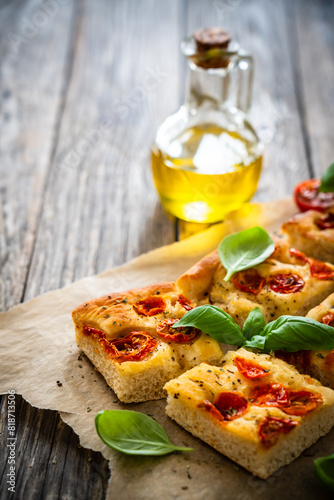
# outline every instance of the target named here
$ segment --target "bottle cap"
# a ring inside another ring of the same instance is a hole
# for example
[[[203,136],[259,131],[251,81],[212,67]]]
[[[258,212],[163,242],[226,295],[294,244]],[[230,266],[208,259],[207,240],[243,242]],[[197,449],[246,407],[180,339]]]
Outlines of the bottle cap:
[[[228,48],[231,38],[228,32],[218,27],[213,27],[209,28],[202,28],[195,32],[193,36],[196,43],[197,53],[204,53],[212,50],[213,49],[219,49],[223,50]],[[230,58],[226,55],[220,54],[208,53],[208,58],[200,57],[196,62],[197,65],[206,68],[218,68],[225,67],[228,65]]]

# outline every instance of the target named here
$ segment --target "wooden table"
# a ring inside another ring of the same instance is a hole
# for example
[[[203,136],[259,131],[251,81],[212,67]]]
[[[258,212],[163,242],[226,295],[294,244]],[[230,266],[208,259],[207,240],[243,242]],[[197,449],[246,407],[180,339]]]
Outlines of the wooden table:
[[[2,310],[52,289],[56,289],[83,277],[120,264],[148,250],[173,242],[180,232],[177,222],[166,215],[160,205],[151,179],[149,149],[158,125],[183,102],[187,67],[179,48],[182,38],[201,26],[222,25],[255,56],[256,72],[251,119],[266,145],[264,169],[256,200],[266,201],[289,195],[296,181],[321,174],[334,158],[333,122],[334,110],[334,5],[332,1],[306,0],[168,0],[104,0],[49,0],[41,4],[39,0],[2,0],[0,12],[1,40],[0,138],[1,194],[0,242]],[[110,472],[101,454],[80,448],[77,436],[60,419],[56,412],[35,409],[17,396],[17,476],[16,493],[10,497],[5,484],[7,469],[7,451],[0,456],[1,498],[35,498],[104,499]],[[0,448],[5,450],[7,397],[3,397],[1,414],[4,430],[0,437]]]

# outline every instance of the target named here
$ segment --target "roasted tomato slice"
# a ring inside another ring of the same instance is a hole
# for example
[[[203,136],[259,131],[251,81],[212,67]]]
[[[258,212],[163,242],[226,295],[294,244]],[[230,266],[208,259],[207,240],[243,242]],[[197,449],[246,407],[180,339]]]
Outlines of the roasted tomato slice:
[[[266,280],[254,269],[248,269],[248,270],[237,272],[232,278],[232,282],[240,291],[251,293],[255,295],[259,294]]]
[[[322,317],[321,322],[327,325],[334,327],[334,313],[329,313]]]
[[[319,229],[322,230],[330,229],[334,229],[334,213],[331,212],[322,216],[318,219],[315,222]]]
[[[300,261],[304,263],[308,263],[308,259],[306,255],[302,252],[294,248],[291,248],[289,251],[290,255],[294,257]]]
[[[182,295],[179,295],[178,301],[181,305],[182,307],[188,311],[193,309],[195,307],[193,303],[188,298],[181,294]]]
[[[160,297],[150,296],[145,299],[135,302],[134,307],[138,313],[147,316],[153,316],[157,314],[161,313],[165,310],[166,306],[165,300]]]
[[[127,336],[110,342],[110,350],[112,355],[118,362],[133,361],[138,361],[142,359],[156,348],[157,344],[157,340],[152,337],[151,335],[146,332],[138,331],[140,332],[133,332]]]
[[[151,335],[146,332],[141,331],[139,332],[131,332],[128,336],[114,340],[108,340],[104,332],[84,325],[83,330],[83,334],[87,336],[93,336],[97,338],[107,353],[109,354],[119,362],[128,361],[137,361],[143,359],[148,354],[154,350],[157,345],[157,341]]]
[[[286,413],[292,415],[297,415],[302,416],[309,412],[313,410],[320,404],[323,402],[322,396],[320,394],[316,394],[306,390],[300,389],[301,390],[290,391],[290,405],[281,409]]]
[[[224,419],[228,421],[233,420],[243,415],[247,411],[248,407],[248,402],[246,398],[241,394],[234,392],[220,392],[214,401],[214,405],[219,411],[222,415]]]
[[[157,325],[157,333],[165,340],[171,341],[179,343],[186,343],[194,339],[198,335],[199,331],[198,329],[191,327],[187,327],[171,328],[175,323],[179,321],[179,319],[168,319]]]
[[[209,413],[211,416],[220,421],[224,421],[224,417],[223,416],[217,408],[211,402],[207,400],[204,400],[198,404],[198,408],[201,409],[202,409]]]
[[[310,267],[311,276],[317,279],[324,280],[334,279],[334,269],[325,263],[312,258],[309,258],[308,260]]]
[[[278,383],[273,384],[268,384],[255,387],[251,392],[249,396],[249,401],[253,404],[257,406],[264,406],[281,407],[288,406],[290,402],[289,395],[289,389],[283,385]]]
[[[299,276],[295,274],[277,274],[270,277],[269,281],[269,285],[270,289],[276,293],[283,294],[288,294],[297,292],[303,288],[304,284],[304,280]]]
[[[334,270],[330,266],[325,263],[312,258],[307,257],[304,253],[293,248],[289,250],[291,256],[295,257],[295,258],[304,263],[308,263],[310,267],[310,272],[312,277],[319,279],[332,279],[334,276]]]
[[[304,181],[297,185],[294,191],[294,195],[295,201],[297,205],[302,212],[309,210],[316,210],[322,212],[329,208],[334,206],[334,193],[329,193],[319,192],[318,190],[320,186],[320,179],[312,179],[310,180]]]
[[[239,371],[242,375],[249,379],[256,379],[265,377],[269,375],[270,370],[266,369],[259,364],[251,360],[243,358],[240,356],[236,356],[233,360]]]
[[[274,417],[265,417],[260,424],[259,433],[261,441],[264,445],[264,446],[268,448],[274,445],[278,441],[280,434],[285,434],[291,431],[295,427],[300,424],[299,423],[290,419],[285,419]]]

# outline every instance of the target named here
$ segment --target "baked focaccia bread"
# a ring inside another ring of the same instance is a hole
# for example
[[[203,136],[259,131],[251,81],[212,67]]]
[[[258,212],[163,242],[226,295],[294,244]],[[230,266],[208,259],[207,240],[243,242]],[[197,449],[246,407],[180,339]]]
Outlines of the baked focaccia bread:
[[[298,214],[290,219],[282,225],[282,230],[290,246],[295,248],[303,252],[308,256],[313,257],[319,260],[326,262],[334,263],[334,207],[322,213],[312,210]]]
[[[117,293],[98,298],[82,304],[75,309],[72,314],[76,332],[76,341],[78,345],[104,377],[109,386],[113,389],[122,402],[138,402],[162,398],[165,394],[163,388],[164,384],[184,371],[204,361],[216,364],[221,362],[223,354],[218,342],[208,335],[193,328],[172,329],[172,325],[188,311],[194,307],[191,301],[179,294],[174,283],[167,282],[121,293]]]
[[[316,381],[307,376],[299,374],[296,369],[279,359],[264,354],[258,355],[243,349],[226,354],[222,367],[213,367],[203,363],[165,385],[168,395],[166,413],[187,430],[259,477],[266,478],[282,466],[287,464],[297,457],[300,453],[329,431],[334,424],[334,391],[323,387]]]
[[[177,285],[181,292],[192,300],[197,306],[208,303],[216,305],[230,314],[238,325],[242,327],[250,311],[256,307],[260,308],[267,323],[283,315],[304,315],[312,308],[334,291],[334,266],[308,258],[303,253],[290,248],[284,241],[276,240],[276,251],[264,262],[247,270],[236,273],[228,282],[224,281],[226,272],[219,259],[217,251],[205,257],[177,280]]]

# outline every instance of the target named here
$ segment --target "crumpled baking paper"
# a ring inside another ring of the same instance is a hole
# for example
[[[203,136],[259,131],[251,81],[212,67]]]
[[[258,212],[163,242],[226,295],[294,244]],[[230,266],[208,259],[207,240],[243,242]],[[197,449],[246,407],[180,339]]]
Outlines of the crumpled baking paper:
[[[108,495],[109,499],[134,498],[139,500],[179,498],[190,499],[233,498],[239,500],[256,499],[271,494],[270,498],[279,498],[279,489],[271,487],[270,480],[264,481],[255,478],[243,469],[237,467],[229,460],[185,431],[164,414],[165,400],[126,405],[118,402],[116,396],[90,362],[75,345],[71,312],[80,303],[105,294],[143,286],[162,281],[173,281],[203,256],[216,248],[225,235],[258,224],[270,231],[278,230],[282,222],[296,212],[291,199],[264,204],[249,204],[229,216],[225,221],[183,241],[151,251],[118,268],[109,270],[99,275],[85,278],[65,288],[50,292],[15,307],[0,315],[0,341],[1,363],[0,392],[4,394],[13,389],[35,407],[59,411],[63,420],[71,426],[78,435],[83,446],[101,452],[111,463],[112,472]],[[115,452],[102,443],[94,429],[94,417],[99,410],[126,408],[148,413],[164,426],[174,444],[184,443],[195,448],[193,453],[176,453],[163,457],[132,457]],[[293,464],[283,469],[290,476],[301,458]],[[273,482],[280,482],[279,472],[273,478]],[[302,475],[303,481],[307,476],[307,466]],[[300,487],[301,481],[295,481],[290,483]],[[310,498],[304,485],[305,494],[303,498]],[[281,494],[287,494],[283,488]]]

